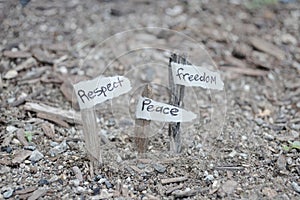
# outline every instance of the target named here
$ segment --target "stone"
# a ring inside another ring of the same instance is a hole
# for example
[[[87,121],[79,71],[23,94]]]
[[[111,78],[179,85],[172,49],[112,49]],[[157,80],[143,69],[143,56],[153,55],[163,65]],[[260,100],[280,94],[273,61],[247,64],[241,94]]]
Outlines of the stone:
[[[165,166],[158,163],[154,163],[153,166],[153,167],[156,171],[160,173],[164,173],[166,171],[166,167]]]
[[[232,180],[230,180],[226,181],[223,185],[222,188],[225,193],[229,194],[233,193],[236,188],[238,184],[236,181]]]
[[[3,194],[3,197],[6,199],[10,198],[13,194],[14,190],[12,188],[8,187]]]
[[[49,152],[52,157],[58,156],[57,155],[62,153],[66,151],[68,147],[68,146],[65,140],[63,142],[56,146],[49,150],[51,151]]]
[[[7,80],[15,78],[18,76],[18,72],[15,70],[9,70],[4,76],[3,78],[5,79],[9,79]]]
[[[42,153],[37,150],[34,150],[31,155],[29,159],[30,161],[35,163],[36,162],[37,162],[43,158],[44,156]]]
[[[40,186],[49,185],[49,181],[46,179],[40,179],[38,182],[38,186]]]
[[[298,183],[294,182],[292,182],[292,186],[295,191],[299,193],[300,193],[300,185],[299,187]]]
[[[281,41],[285,44],[287,44],[296,45],[297,43],[297,39],[293,36],[290,34],[283,34],[281,37]]]

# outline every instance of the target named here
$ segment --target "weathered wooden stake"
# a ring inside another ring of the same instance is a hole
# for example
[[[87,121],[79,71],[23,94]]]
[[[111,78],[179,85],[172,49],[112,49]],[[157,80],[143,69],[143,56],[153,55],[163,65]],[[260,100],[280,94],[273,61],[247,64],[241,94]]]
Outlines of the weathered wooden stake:
[[[182,56],[179,56],[175,54],[172,54],[170,59],[169,62],[169,77],[170,97],[170,105],[171,105],[183,108],[183,102],[184,92],[185,86],[181,85],[174,84],[173,76],[172,72],[172,68],[171,64],[172,62],[186,64],[186,58]],[[180,122],[170,122],[169,125],[170,146],[170,151],[171,151],[175,153],[180,153],[181,151],[181,139],[180,126]]]
[[[147,133],[150,131],[150,127],[151,120],[137,119],[135,119],[135,142],[137,150],[139,154],[144,153],[146,152],[148,144],[148,138],[149,134]],[[147,84],[144,89],[142,93],[142,96],[145,97],[152,98],[152,90],[149,84]]]
[[[86,148],[90,157],[90,161],[95,165],[97,166],[96,162],[97,163],[101,165],[102,161],[100,149],[100,139],[98,133],[96,118],[96,116],[95,112],[93,108],[87,108],[89,109],[85,109],[81,110],[81,115],[82,119],[84,136]]]

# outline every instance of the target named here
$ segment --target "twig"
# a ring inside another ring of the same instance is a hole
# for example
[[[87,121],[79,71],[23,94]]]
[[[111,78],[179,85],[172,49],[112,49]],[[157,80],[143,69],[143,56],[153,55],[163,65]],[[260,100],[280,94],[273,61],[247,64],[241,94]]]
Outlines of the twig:
[[[187,177],[183,177],[185,176],[181,177],[177,177],[173,178],[161,179],[161,183],[163,184],[167,184],[179,182],[182,182],[187,180]]]
[[[238,166],[219,166],[215,167],[215,170],[244,170],[244,167]]]

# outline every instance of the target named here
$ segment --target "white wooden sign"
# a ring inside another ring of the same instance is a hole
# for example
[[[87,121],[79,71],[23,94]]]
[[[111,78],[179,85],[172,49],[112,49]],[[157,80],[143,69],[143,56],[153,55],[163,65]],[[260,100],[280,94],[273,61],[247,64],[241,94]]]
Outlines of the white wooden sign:
[[[192,65],[187,65],[175,63],[171,63],[174,82],[176,84],[187,86],[198,86],[202,87],[206,89],[213,89],[222,90],[224,86],[224,84],[218,72],[211,71],[203,67],[200,67]]]
[[[101,103],[112,98],[117,97],[130,91],[131,87],[130,80],[123,76],[105,77],[100,76],[96,78],[91,80],[85,81],[80,82],[74,85],[75,92],[79,103],[80,108],[83,109],[91,108],[97,104]]]
[[[192,112],[167,104],[158,102],[146,97],[140,97],[136,109],[136,118],[139,119],[153,120],[167,122],[184,122],[191,121],[197,117],[197,115]]]

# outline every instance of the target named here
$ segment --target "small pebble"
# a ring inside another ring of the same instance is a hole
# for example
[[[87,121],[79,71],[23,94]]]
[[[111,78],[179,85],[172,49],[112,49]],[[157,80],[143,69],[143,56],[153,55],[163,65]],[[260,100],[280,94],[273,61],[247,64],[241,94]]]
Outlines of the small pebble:
[[[164,173],[166,171],[166,167],[165,166],[158,163],[154,163],[156,164],[153,164],[153,168],[158,172],[160,173]]]
[[[34,151],[36,148],[36,146],[30,145],[26,146],[24,146],[24,149]]]
[[[93,195],[97,195],[100,194],[100,187],[96,186],[98,187],[96,187],[92,189],[93,191]]]
[[[34,150],[31,155],[29,159],[31,159],[29,160],[35,163],[42,159],[44,156],[42,153],[37,150]]]
[[[80,185],[80,181],[77,179],[76,179],[72,181],[74,185],[75,186],[79,186]]]
[[[106,178],[100,178],[98,182],[100,184],[104,183],[106,180]]]
[[[52,157],[58,156],[57,155],[62,153],[66,151],[68,147],[68,146],[65,140],[63,142],[56,146],[49,150],[51,151],[49,152]]]
[[[3,192],[3,197],[6,199],[10,198],[13,194],[14,190],[13,189],[9,187],[9,189],[8,187],[4,193]]]
[[[107,180],[104,182],[108,190],[109,189],[113,187],[113,185]]]
[[[49,185],[49,181],[45,179],[40,179],[38,182],[39,187],[40,186]]]
[[[9,146],[5,147],[1,147],[1,151],[8,153],[11,153],[13,149]]]
[[[206,181],[213,181],[214,180],[214,176],[210,174],[208,175],[203,179]]]
[[[292,186],[295,191],[299,193],[300,193],[300,187],[296,182],[292,182]]]
[[[99,180],[103,178],[102,175],[97,175],[94,177],[94,181],[98,182]]]
[[[9,133],[13,133],[14,132],[19,129],[14,126],[9,125],[9,126],[6,127],[6,131]]]
[[[3,78],[6,79],[12,79],[18,76],[18,72],[15,70],[9,70],[4,76]]]
[[[286,160],[288,165],[292,165],[293,163],[293,159],[290,157],[289,156]]]
[[[76,192],[80,194],[80,193],[84,193],[85,192],[85,188],[80,186],[79,185],[76,189]]]

